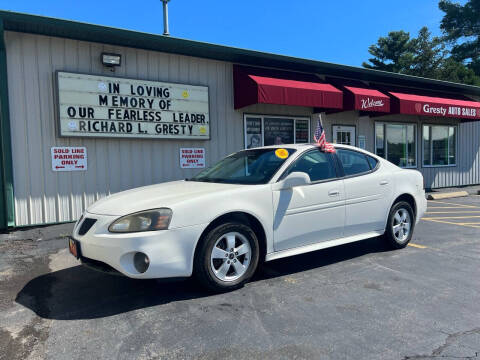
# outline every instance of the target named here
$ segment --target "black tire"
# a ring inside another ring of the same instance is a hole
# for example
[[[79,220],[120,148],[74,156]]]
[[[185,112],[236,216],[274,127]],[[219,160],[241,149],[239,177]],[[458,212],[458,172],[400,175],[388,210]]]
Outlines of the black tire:
[[[393,205],[390,211],[388,218],[384,237],[390,247],[394,249],[400,249],[406,247],[411,240],[415,225],[415,218],[413,210],[411,206],[408,202],[403,201],[399,201]],[[402,210],[408,212],[409,217],[410,221],[410,226],[408,234],[405,239],[400,240],[398,235],[400,235],[399,233],[395,234],[394,226],[398,224],[398,220],[394,217],[399,211],[402,212]]]
[[[199,280],[202,285],[213,292],[224,292],[234,290],[241,287],[252,277],[256,270],[259,259],[259,246],[257,237],[253,230],[248,226],[244,224],[235,222],[228,222],[219,225],[208,232],[200,241],[198,245],[194,261],[194,277]],[[244,274],[237,279],[229,281],[223,281],[217,277],[213,271],[211,264],[211,255],[216,242],[224,235],[231,232],[236,232],[242,234],[249,244],[251,252],[248,266]]]

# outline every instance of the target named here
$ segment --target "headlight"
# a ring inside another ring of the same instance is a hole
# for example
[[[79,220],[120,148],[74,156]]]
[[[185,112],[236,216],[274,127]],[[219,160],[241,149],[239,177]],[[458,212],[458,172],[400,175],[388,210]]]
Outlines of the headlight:
[[[127,215],[116,220],[109,226],[108,231],[115,233],[124,233],[148,231],[163,230],[167,230],[172,216],[172,210],[167,208],[157,209],[149,210]]]

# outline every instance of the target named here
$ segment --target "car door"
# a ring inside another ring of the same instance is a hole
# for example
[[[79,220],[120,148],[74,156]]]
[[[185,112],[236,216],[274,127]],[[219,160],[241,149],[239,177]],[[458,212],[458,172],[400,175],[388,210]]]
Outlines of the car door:
[[[371,232],[382,231],[385,225],[385,220],[388,215],[392,186],[392,182],[389,174],[378,169],[378,161],[374,158],[361,152],[348,149],[337,149],[336,156],[343,169],[344,175],[345,197],[345,221],[344,236],[346,237]]]
[[[333,155],[315,149],[302,154],[285,172],[280,179],[282,179],[292,172],[298,171],[307,173],[310,177],[312,183],[308,185],[295,187],[287,190],[273,191],[273,205],[274,247],[275,251],[280,251],[319,242],[342,238],[345,215],[345,201],[343,180],[338,178]]]

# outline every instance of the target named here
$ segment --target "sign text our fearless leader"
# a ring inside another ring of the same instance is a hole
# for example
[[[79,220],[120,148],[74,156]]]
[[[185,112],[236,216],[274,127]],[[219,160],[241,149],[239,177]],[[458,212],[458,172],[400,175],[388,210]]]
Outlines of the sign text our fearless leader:
[[[62,72],[57,72],[59,121],[60,136],[89,137],[163,138],[190,139],[209,139],[209,100],[208,87],[171,83]]]

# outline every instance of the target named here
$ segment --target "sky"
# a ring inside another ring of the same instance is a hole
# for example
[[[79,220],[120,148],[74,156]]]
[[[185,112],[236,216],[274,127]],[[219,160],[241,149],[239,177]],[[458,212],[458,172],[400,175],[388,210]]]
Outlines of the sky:
[[[386,36],[390,30],[406,30],[414,37],[422,26],[428,26],[434,35],[441,35],[439,27],[443,14],[438,8],[438,0],[277,0],[205,0],[171,0],[169,4],[170,32],[172,37],[176,37],[255,50],[355,66],[359,66],[369,58],[368,47],[376,42],[380,36]],[[162,5],[160,0],[139,0],[135,1],[115,0],[78,0],[74,1],[62,0],[0,0],[0,9],[66,19],[145,32],[159,34],[163,33]],[[459,0],[463,4],[466,0]]]

